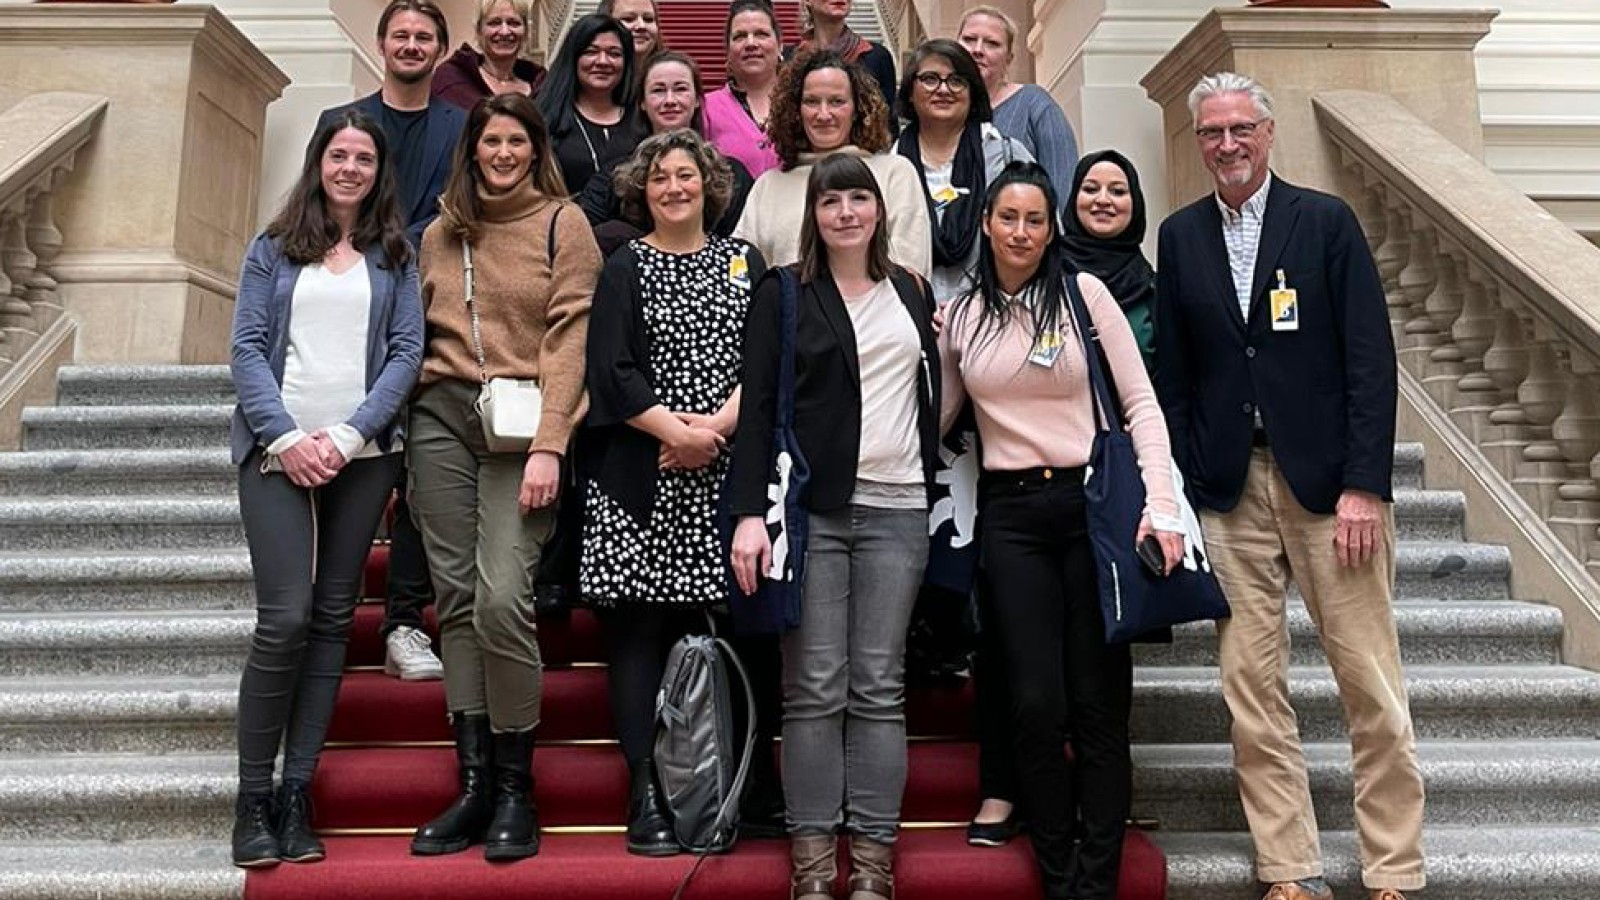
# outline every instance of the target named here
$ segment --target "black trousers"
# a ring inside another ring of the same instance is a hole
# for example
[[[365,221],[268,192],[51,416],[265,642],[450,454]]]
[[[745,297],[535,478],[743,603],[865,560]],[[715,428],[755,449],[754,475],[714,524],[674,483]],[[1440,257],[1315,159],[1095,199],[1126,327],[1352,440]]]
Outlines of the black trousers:
[[[1081,468],[1013,473],[985,472],[979,488],[983,506],[982,557],[992,592],[992,610],[1011,693],[1017,776],[1046,898],[1114,899],[1131,792],[1129,725],[1132,685],[1131,653],[1127,645],[1106,645],[1096,591],[1093,558],[1087,530]],[[1073,837],[1081,820],[1081,841],[1074,853]],[[1070,734],[1072,760],[1063,754]]]
[[[393,520],[389,528],[390,550],[386,587],[386,606],[382,632],[385,637],[397,627],[406,626],[420,630],[424,628],[424,609],[435,601],[430,572],[419,531],[412,517],[407,496],[407,470],[401,468],[394,490]]]

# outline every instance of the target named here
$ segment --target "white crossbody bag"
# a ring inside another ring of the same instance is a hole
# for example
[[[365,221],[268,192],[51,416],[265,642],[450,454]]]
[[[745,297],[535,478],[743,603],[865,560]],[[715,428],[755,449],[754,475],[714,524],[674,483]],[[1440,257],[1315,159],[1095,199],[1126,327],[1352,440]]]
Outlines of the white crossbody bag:
[[[484,351],[481,340],[480,321],[475,302],[473,267],[469,242],[463,238],[462,249],[466,303],[470,317],[472,338],[482,385],[474,407],[481,419],[487,449],[494,453],[527,452],[539,428],[542,410],[542,395],[538,382],[530,379],[488,378]]]

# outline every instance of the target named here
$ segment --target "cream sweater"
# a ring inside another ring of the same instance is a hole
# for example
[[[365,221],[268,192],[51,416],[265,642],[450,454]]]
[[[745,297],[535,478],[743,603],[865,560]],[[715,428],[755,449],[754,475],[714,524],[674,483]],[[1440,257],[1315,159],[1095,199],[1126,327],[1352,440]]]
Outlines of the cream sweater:
[[[771,169],[761,175],[752,187],[733,237],[741,238],[756,246],[770,267],[790,265],[799,261],[801,227],[805,211],[806,186],[814,163],[827,154],[803,153],[799,165],[789,170]],[[835,151],[862,157],[879,183],[887,212],[891,260],[926,277],[932,267],[930,222],[922,183],[910,161],[896,153],[870,154],[851,146]]]

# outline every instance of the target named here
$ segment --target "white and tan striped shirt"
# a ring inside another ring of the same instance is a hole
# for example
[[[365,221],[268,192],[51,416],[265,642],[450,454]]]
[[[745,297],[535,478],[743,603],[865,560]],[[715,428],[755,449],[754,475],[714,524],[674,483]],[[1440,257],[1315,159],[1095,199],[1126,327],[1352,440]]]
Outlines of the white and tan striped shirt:
[[[1215,196],[1222,220],[1222,232],[1228,254],[1232,278],[1242,317],[1248,323],[1252,297],[1253,277],[1257,259],[1268,193],[1272,183],[1270,171],[1261,187],[1234,212],[1222,199],[1220,194]]]

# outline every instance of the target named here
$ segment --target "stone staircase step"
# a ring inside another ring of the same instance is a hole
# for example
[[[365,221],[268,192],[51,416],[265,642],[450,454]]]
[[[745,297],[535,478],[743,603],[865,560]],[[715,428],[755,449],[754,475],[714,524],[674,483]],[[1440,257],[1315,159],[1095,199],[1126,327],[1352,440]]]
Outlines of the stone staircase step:
[[[204,844],[193,841],[107,841],[0,843],[0,896],[10,900],[235,900],[244,896],[245,873],[231,865],[228,847],[213,835]]]
[[[1393,486],[1396,490],[1403,489],[1420,489],[1424,487],[1425,446],[1419,442],[1398,442],[1395,447],[1394,466],[1392,476]]]
[[[1404,661],[1409,665],[1440,664],[1512,664],[1559,663],[1563,629],[1560,609],[1515,601],[1466,601],[1450,603],[1433,602],[1396,602],[1394,614]],[[1215,666],[1217,662],[1216,624],[1206,621],[1176,627],[1172,644],[1141,644],[1134,647],[1135,663],[1141,666]],[[1288,610],[1292,665],[1326,665],[1326,659],[1315,627],[1304,605],[1294,602]]]
[[[57,404],[63,406],[140,405],[155,404],[233,404],[235,397],[229,365],[72,365],[62,367],[57,374]]]
[[[226,449],[167,449],[77,451],[61,450],[0,453],[0,497],[78,495],[226,495],[236,492],[237,475]]]
[[[1402,541],[1397,547],[1395,595],[1399,597],[1414,596],[1439,597],[1455,601],[1510,600],[1511,554],[1505,546],[1451,541]]]
[[[124,676],[238,674],[242,669],[255,621],[254,611],[178,610],[107,612],[50,612],[0,613],[0,677]]]
[[[0,502],[0,544],[13,551],[78,548],[123,550],[144,549],[238,548],[245,542],[235,497],[87,497],[10,499]]]
[[[1600,830],[1594,827],[1503,824],[1467,827],[1430,826],[1425,829],[1424,842],[1428,887],[1420,896],[1452,900],[1594,900],[1600,880]],[[1167,856],[1169,880],[1167,900],[1258,900],[1263,890],[1253,877],[1251,838],[1244,832],[1159,832],[1150,835]],[[1339,896],[1363,896],[1355,833],[1339,831],[1321,834],[1326,872]]]
[[[1458,739],[1497,740],[1591,738],[1600,733],[1600,676],[1574,667],[1550,665],[1507,666],[1419,665],[1406,668],[1409,699],[1417,735],[1422,740]],[[1136,743],[1221,743],[1228,740],[1229,721],[1215,667],[1173,667],[1138,668],[1135,672],[1131,729]],[[1290,690],[1304,742],[1345,741],[1346,730],[1334,678],[1325,666],[1296,666],[1289,668]]]
[[[1451,491],[1397,488],[1394,493],[1394,508],[1397,538],[1400,542],[1413,541],[1462,541],[1465,516],[1465,496],[1459,492]]]
[[[214,449],[227,447],[229,424],[233,408],[231,404],[204,405],[149,405],[31,407],[22,411],[23,449],[28,450],[155,449]]]
[[[156,552],[57,551],[41,552],[0,552],[0,611],[65,610],[254,609],[254,596],[249,554],[243,548]]]
[[[46,834],[59,839],[122,841],[187,839],[193,841],[214,840],[229,833],[237,781],[237,759],[228,755],[171,754],[155,758],[133,754],[85,754],[72,755],[0,757],[0,841],[20,841]]]
[[[139,679],[103,677],[0,678],[0,752],[219,752],[232,745],[239,676],[232,673],[196,676],[149,676]],[[1412,666],[1407,672],[1412,710],[1419,738],[1426,740],[1477,740],[1590,739],[1600,732],[1600,676],[1570,666]],[[1137,743],[1222,743],[1228,740],[1228,718],[1213,667],[1156,667],[1136,670],[1131,729]],[[1290,688],[1306,742],[1345,741],[1345,726],[1331,674],[1323,667],[1292,667]],[[547,672],[547,719],[550,723],[583,721],[588,714],[573,705],[592,702],[590,693],[556,688],[588,679],[589,670]],[[407,687],[412,694],[443,697],[434,682]],[[940,721],[965,720],[965,711],[946,709]],[[408,701],[407,714],[420,713],[424,706]],[[954,702],[969,702],[961,691]]]
[[[1568,825],[1594,824],[1600,803],[1600,745],[1593,741],[1420,741],[1417,756],[1426,785],[1428,822],[1456,825],[1494,825],[1515,821]],[[1223,744],[1135,745],[1134,752],[1135,815],[1158,819],[1164,831],[1244,831],[1247,827],[1239,800],[1231,746]],[[1319,825],[1325,829],[1353,829],[1351,761],[1347,742],[1307,743],[1304,750]]]

